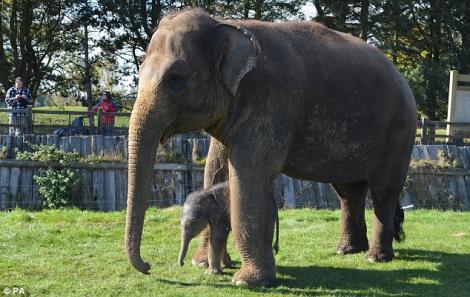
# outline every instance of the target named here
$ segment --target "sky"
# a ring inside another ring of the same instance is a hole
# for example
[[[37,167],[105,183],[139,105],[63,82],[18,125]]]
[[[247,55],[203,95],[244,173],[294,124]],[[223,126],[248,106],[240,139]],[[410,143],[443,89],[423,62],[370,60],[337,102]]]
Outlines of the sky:
[[[309,20],[313,17],[316,16],[317,12],[315,7],[313,3],[313,1],[309,1],[302,9],[302,11],[305,15],[307,20]]]

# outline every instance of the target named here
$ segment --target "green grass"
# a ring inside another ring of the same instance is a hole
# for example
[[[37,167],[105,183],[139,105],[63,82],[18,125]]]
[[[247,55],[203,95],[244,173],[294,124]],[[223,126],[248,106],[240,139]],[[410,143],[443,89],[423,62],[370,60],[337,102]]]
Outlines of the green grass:
[[[280,212],[280,251],[277,257],[278,283],[276,287],[251,289],[234,287],[230,281],[236,269],[226,269],[223,276],[207,276],[201,268],[188,265],[181,267],[176,265],[179,246],[179,232],[178,219],[181,208],[151,209],[147,212],[143,237],[142,254],[152,265],[151,275],[142,275],[129,266],[123,248],[125,212],[103,213],[71,210],[32,212],[21,210],[0,213],[0,293],[5,287],[22,286],[32,296],[270,296],[470,296],[470,213],[443,212],[420,210],[407,213],[405,224],[407,238],[404,243],[395,244],[397,259],[386,264],[368,263],[362,254],[339,256],[334,252],[339,233],[339,211],[301,209]],[[239,266],[239,258],[230,240],[229,246],[231,255]],[[197,242],[193,241],[189,255],[194,251]],[[368,211],[366,220],[370,223],[372,212]]]

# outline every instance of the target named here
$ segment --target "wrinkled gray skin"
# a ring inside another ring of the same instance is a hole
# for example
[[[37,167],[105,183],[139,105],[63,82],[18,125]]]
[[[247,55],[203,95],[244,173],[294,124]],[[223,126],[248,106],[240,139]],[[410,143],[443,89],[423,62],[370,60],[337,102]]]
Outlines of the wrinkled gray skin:
[[[220,144],[220,155],[226,155],[231,201],[231,224],[234,240],[241,257],[241,269],[232,277],[235,284],[255,286],[274,283],[276,276],[272,243],[276,210],[272,202],[273,178],[281,172],[296,178],[331,183],[336,190],[341,202],[341,237],[337,249],[340,254],[367,250],[367,258],[372,261],[390,261],[394,255],[392,246],[393,238],[399,238],[400,229],[399,196],[405,181],[416,130],[416,108],[413,96],[407,84],[391,62],[377,49],[354,37],[332,30],[313,22],[271,23],[252,21],[219,21],[198,10],[185,10],[165,16],[152,36],[145,60],[140,68],[138,94],[130,121],[129,134],[128,200],[126,224],[126,251],[131,264],[141,273],[149,273],[150,265],[141,258],[140,247],[145,212],[151,192],[151,185],[157,145],[165,142],[174,134],[204,129]],[[365,196],[370,189],[374,210],[374,225],[370,245],[367,239],[364,212]]]
[[[180,266],[184,266],[184,259],[186,255],[190,241],[200,233],[208,225],[210,230],[209,234],[207,260],[208,268],[205,273],[214,274],[218,274],[222,273],[222,268],[228,267],[232,267],[232,262],[226,250],[226,245],[228,236],[231,229],[230,222],[230,198],[228,182],[219,183],[207,190],[199,191],[191,193],[187,198],[184,204],[181,219],[181,245],[178,262]],[[276,216],[276,238],[273,247],[275,253],[277,253],[279,248],[279,223],[278,216]]]

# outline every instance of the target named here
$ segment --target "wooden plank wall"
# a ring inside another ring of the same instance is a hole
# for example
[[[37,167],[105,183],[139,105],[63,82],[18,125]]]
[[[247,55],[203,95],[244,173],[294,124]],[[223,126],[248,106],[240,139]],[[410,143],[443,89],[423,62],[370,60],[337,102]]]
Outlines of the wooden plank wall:
[[[61,148],[68,152],[74,151],[86,156],[93,154],[103,156],[107,160],[123,161],[127,160],[127,136],[104,137],[100,135],[59,137],[54,135],[37,135],[31,134],[19,136],[0,135],[0,146],[6,147],[5,159],[15,159],[15,149],[22,151],[31,151],[32,144],[42,144],[53,145]],[[114,210],[125,208],[127,203],[127,169],[77,169],[80,179],[80,185],[73,194],[72,200],[79,206],[87,209]],[[9,168],[1,167],[0,172],[0,209],[15,207],[40,208],[41,204],[38,189],[33,180],[34,176],[40,174],[40,169],[35,167],[13,167]],[[155,173],[155,180],[163,183],[155,188],[155,197],[150,201],[154,205],[168,206],[177,203],[183,203],[186,195],[190,192],[200,187],[203,183],[201,173],[197,170],[191,173],[184,173],[179,171],[166,170]],[[192,133],[173,137],[166,145],[166,148],[187,162],[191,162],[193,158],[202,158],[207,154],[209,143],[209,136],[201,133]],[[159,187],[164,192],[158,192]],[[198,183],[193,186],[192,181]]]
[[[439,150],[451,159],[457,159],[461,166],[461,168],[453,170],[449,169],[442,171],[423,170],[410,172],[411,179],[411,183],[410,187],[404,190],[401,197],[401,203],[403,206],[410,205],[417,207],[460,210],[470,210],[470,146],[438,145],[415,145],[412,154],[412,159],[417,160],[438,160]],[[283,176],[281,180],[276,180],[275,185],[279,196],[278,200],[282,202],[281,207],[303,207],[326,208],[338,208],[339,204],[334,190],[327,184],[306,181],[296,180],[289,177]],[[294,187],[292,189],[287,181],[292,179]],[[371,207],[372,204],[368,196],[367,201],[367,206]]]
[[[402,205],[414,205],[418,207],[463,210],[470,210],[470,147],[461,147],[442,145],[416,145],[413,150],[412,159],[437,160],[439,150],[457,160],[463,165],[459,170],[440,172],[421,171],[411,173],[411,184],[402,195]],[[123,209],[126,207],[127,190],[127,170],[124,166],[102,166],[98,164],[96,168],[78,168],[80,182],[73,194],[74,203],[80,208],[108,211]],[[163,207],[183,203],[188,193],[203,188],[203,172],[201,168],[188,170],[187,164],[163,166],[163,169],[155,170],[152,195],[149,205]],[[321,208],[338,208],[339,204],[334,190],[327,184],[295,179],[282,175],[275,180],[274,187],[275,197],[281,207],[290,208],[302,207]],[[41,202],[37,187],[33,181],[33,176],[39,174],[40,168],[13,164],[8,166],[0,166],[0,209],[19,207],[30,208],[41,208]],[[109,155],[118,159],[127,157],[127,140],[122,137],[105,137],[101,136],[83,137],[73,137],[67,142],[53,136],[34,138],[35,142],[59,145],[86,155],[92,152]],[[16,145],[28,149],[26,141],[31,139],[14,140]],[[12,142],[12,138],[0,137],[0,143],[6,145]],[[367,205],[371,206],[370,200]]]
[[[127,159],[127,136],[114,136],[104,137],[100,135],[72,136],[60,137],[53,135],[40,135],[30,134],[18,136],[13,136],[0,134],[0,147],[6,147],[7,152],[4,158],[11,159],[15,158],[15,149],[22,151],[31,151],[31,144],[38,144],[53,145],[63,149],[67,152],[74,151],[78,152],[85,156],[92,154],[100,155],[107,154],[107,157],[115,156],[121,157],[123,161]],[[206,156],[209,148],[210,136],[203,133],[193,133],[189,134],[184,134],[173,137],[164,145],[165,149],[178,156],[184,162],[190,162],[197,158],[202,158]]]

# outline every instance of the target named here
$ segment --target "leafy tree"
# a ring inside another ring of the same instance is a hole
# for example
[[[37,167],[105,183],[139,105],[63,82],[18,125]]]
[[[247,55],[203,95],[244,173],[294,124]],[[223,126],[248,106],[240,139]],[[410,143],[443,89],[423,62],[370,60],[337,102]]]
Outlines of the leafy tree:
[[[470,72],[470,2],[463,0],[389,0],[383,1],[369,0],[346,1],[324,0],[312,0],[318,12],[316,20],[324,23],[331,28],[350,33],[363,38],[379,47],[405,75],[413,89],[418,105],[419,111],[433,119],[444,119],[447,112],[447,94],[449,70],[457,69],[461,72]]]
[[[24,0],[0,1],[0,13],[1,17],[0,26],[0,38],[2,45],[0,48],[0,64],[2,71],[0,71],[0,83],[3,87],[2,94],[13,85],[14,77],[22,75],[34,95],[37,94],[43,80],[47,74],[51,72],[51,65],[55,54],[60,51],[65,41],[63,37],[68,34],[62,25],[62,21],[65,13],[65,9],[72,1],[68,0],[58,1],[49,1],[46,3],[42,1]]]

